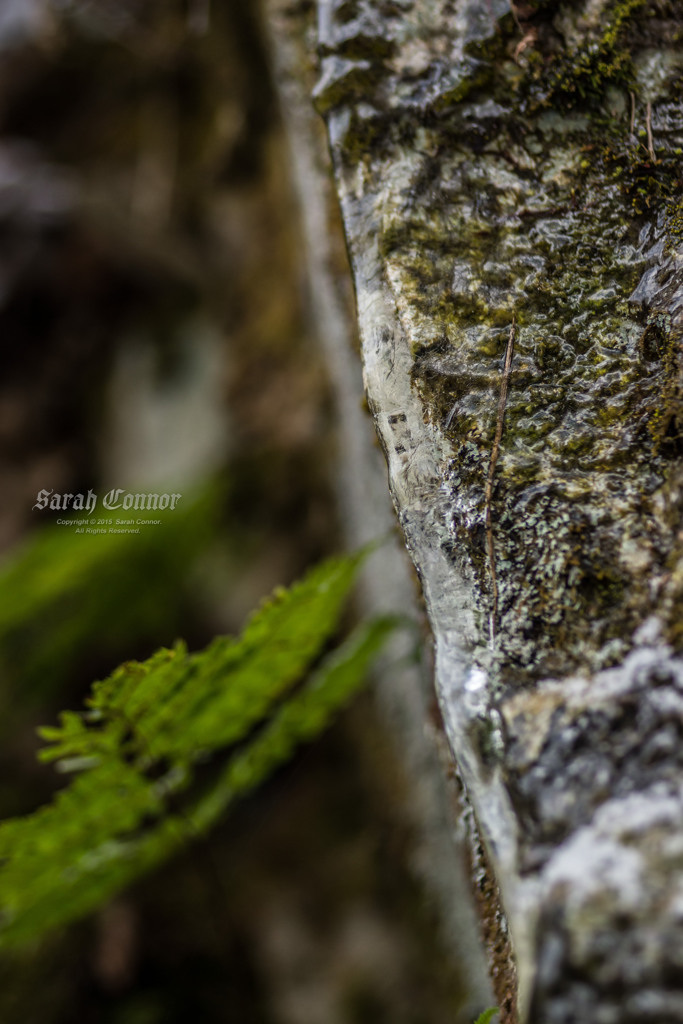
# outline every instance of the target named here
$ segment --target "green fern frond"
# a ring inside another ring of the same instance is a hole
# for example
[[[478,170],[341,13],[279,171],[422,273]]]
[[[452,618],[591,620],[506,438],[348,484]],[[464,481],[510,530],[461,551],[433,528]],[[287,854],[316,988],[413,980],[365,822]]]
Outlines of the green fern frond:
[[[160,650],[145,663],[127,662],[104,681],[96,683],[87,704],[91,714],[79,718],[71,712],[63,714],[61,728],[41,730],[41,736],[53,745],[41,753],[41,759],[94,757],[101,759],[122,749],[131,761],[143,767],[162,758],[194,760],[210,751],[240,741],[283,693],[299,679],[333,633],[362,556],[328,560],[288,591],[280,590],[252,616],[240,638],[218,637],[202,653],[190,655],[181,643],[171,650]]]
[[[318,658],[336,629],[363,554],[329,560],[287,591],[280,590],[251,618],[240,638],[219,637],[205,651],[190,655],[183,643],[158,651],[145,662],[127,662],[95,686],[84,713],[63,712],[59,726],[39,730],[48,745],[39,756],[76,775],[49,805],[30,815],[0,824],[0,945],[13,945],[35,939],[47,930],[87,913],[186,843],[211,827],[235,800],[257,786],[301,744],[317,736],[362,684],[370,663],[396,625],[395,618],[377,619],[360,627],[335,650],[321,660],[305,684],[296,686]],[[195,778],[197,765],[211,755],[214,780],[210,784]]]
[[[385,617],[376,619],[357,628],[349,638],[322,663],[303,689],[287,701],[260,735],[245,750],[230,761],[222,778],[203,799],[199,801],[190,816],[193,827],[202,833],[216,822],[234,799],[255,787],[269,776],[279,764],[286,762],[300,744],[312,740],[326,728],[340,709],[345,706],[363,684],[370,664],[398,623],[396,618]]]
[[[499,1012],[497,1007],[493,1007],[486,1010],[478,1017],[474,1024],[489,1024],[493,1017]]]

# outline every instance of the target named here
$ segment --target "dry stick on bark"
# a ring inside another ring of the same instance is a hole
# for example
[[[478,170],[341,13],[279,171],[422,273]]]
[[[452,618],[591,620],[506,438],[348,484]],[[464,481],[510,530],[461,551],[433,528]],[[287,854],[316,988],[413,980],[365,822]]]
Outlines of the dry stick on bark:
[[[513,353],[516,329],[516,324],[513,316],[506,348],[497,414],[497,420],[485,490],[485,517],[487,545],[492,585],[492,607],[490,617],[490,640],[492,645],[495,638],[498,608],[498,591],[495,562],[491,508],[495,470],[501,443]]]
[[[656,157],[654,148],[652,128],[652,103],[648,101],[647,106],[646,119],[646,123],[648,142],[648,150],[653,163],[656,163]]]
[[[636,106],[635,95],[633,91],[630,91],[631,107],[630,134],[631,138],[633,139],[635,135],[635,126]]]

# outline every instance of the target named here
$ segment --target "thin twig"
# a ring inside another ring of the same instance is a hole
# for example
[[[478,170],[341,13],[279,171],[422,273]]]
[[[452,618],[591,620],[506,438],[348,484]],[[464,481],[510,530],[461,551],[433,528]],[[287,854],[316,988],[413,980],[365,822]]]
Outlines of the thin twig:
[[[633,138],[635,135],[635,128],[636,106],[635,93],[630,90],[631,107],[630,136]]]
[[[485,516],[487,545],[491,577],[493,598],[490,619],[490,639],[492,645],[495,637],[498,607],[498,590],[496,573],[491,510],[495,470],[501,442],[514,347],[516,328],[514,316],[508,338],[504,361],[497,415],[497,420],[485,490]]]
[[[646,123],[648,142],[648,150],[653,163],[656,163],[656,157],[654,148],[652,128],[652,102],[648,100],[646,114]]]

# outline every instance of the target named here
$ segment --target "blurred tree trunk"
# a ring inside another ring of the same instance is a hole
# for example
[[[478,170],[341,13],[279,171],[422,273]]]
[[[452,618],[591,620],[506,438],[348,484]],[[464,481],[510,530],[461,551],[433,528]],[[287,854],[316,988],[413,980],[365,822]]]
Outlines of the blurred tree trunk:
[[[363,386],[349,272],[323,126],[309,99],[315,80],[311,55],[315,48],[315,22],[307,11],[289,9],[290,5],[274,0],[268,6],[271,48],[301,219],[311,317],[326,359],[336,407],[338,430],[336,453],[337,493],[347,543],[354,548],[392,533],[395,521],[386,484],[386,472],[363,399]],[[466,810],[460,786],[452,776],[442,730],[435,713],[429,667],[424,659],[417,665],[411,653],[412,638],[397,639],[378,678],[375,690],[379,708],[403,772],[404,808],[417,836],[417,869],[438,904],[443,937],[466,998],[458,1019],[467,1024],[493,1000],[469,881],[477,851],[470,846],[465,825]],[[413,574],[402,544],[397,536],[374,553],[363,579],[361,601],[366,615],[399,610],[417,620],[419,616]]]

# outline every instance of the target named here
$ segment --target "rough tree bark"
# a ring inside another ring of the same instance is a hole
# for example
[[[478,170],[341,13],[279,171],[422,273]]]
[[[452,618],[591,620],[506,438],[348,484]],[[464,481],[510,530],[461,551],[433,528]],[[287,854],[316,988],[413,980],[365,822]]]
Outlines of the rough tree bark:
[[[681,607],[683,596],[683,264],[680,163],[683,135],[679,2],[451,0],[319,0],[317,8],[319,75],[314,101],[326,120],[355,287],[367,397],[386,456],[394,504],[425,594],[436,645],[436,688],[449,740],[500,885],[518,968],[518,1015],[532,1024],[683,1022],[683,677]],[[310,4],[280,5],[277,11],[304,32]],[[507,1020],[516,1010],[499,986]]]

